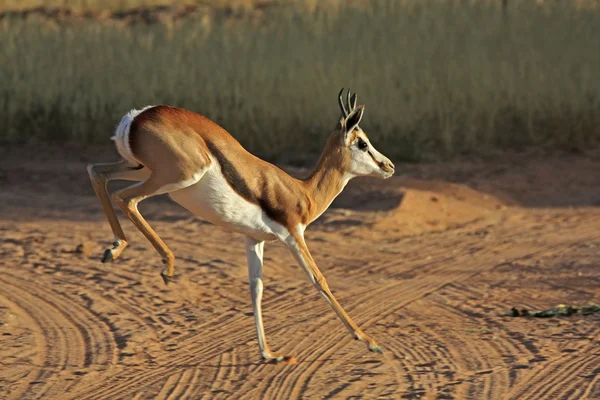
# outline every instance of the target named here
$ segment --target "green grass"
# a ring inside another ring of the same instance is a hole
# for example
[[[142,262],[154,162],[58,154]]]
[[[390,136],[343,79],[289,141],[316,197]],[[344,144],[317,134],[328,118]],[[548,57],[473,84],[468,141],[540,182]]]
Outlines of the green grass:
[[[546,5],[542,7],[523,2],[513,5],[506,20],[498,8],[482,4],[457,6],[438,1],[401,5],[396,1],[376,0],[365,8],[321,9],[306,13],[306,8],[274,7],[258,24],[242,19],[230,25],[217,21],[208,25],[192,19],[177,27],[158,25],[123,28],[100,23],[53,28],[37,20],[0,22],[0,112],[2,119],[0,138],[4,143],[55,140],[107,143],[118,120],[130,108],[162,103],[189,108],[219,122],[252,151],[272,160],[283,154],[317,153],[340,117],[336,97],[341,86],[353,88],[367,108],[362,125],[377,148],[395,160],[417,160],[537,145],[584,147],[596,144],[600,137],[600,11]]]

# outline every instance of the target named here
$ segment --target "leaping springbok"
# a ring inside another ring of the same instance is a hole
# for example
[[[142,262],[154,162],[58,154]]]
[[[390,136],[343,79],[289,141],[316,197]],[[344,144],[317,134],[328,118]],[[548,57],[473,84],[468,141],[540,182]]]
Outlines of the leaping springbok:
[[[250,153],[222,127],[202,116],[187,110],[161,105],[131,111],[122,118],[113,137],[117,149],[123,160],[115,163],[89,164],[87,168],[91,181],[115,236],[113,247],[105,251],[102,262],[108,262],[117,259],[128,243],[111,203],[107,190],[107,182],[111,180],[127,180],[139,182],[112,194],[112,199],[162,256],[165,267],[161,273],[166,284],[174,275],[174,255],[138,211],[137,204],[148,197],[168,193],[173,200],[201,218],[245,235],[245,244],[249,276],[249,284],[260,351],[266,361],[278,362],[291,359],[271,351],[266,340],[261,313],[263,252],[264,241],[279,240],[286,245],[320,293],[329,303],[355,339],[366,342],[370,351],[382,353],[381,347],[355,324],[334,297],[310,253],[304,239],[305,228],[325,211],[351,178],[358,176],[374,176],[387,179],[394,174],[394,164],[373,147],[365,133],[358,127],[364,112],[364,105],[356,106],[356,95],[347,94],[345,107],[341,90],[338,98],[342,116],[327,142],[314,171],[304,180],[295,179],[280,169]]]

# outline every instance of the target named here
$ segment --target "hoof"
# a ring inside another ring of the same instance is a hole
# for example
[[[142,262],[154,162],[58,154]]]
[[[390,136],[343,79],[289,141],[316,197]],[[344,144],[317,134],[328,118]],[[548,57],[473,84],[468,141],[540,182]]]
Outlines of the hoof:
[[[382,350],[381,346],[377,345],[370,345],[369,348],[370,351],[375,352],[381,354],[383,354],[383,350]]]
[[[106,263],[114,261],[113,254],[111,250],[112,249],[106,249],[104,253],[101,261],[102,263]]]
[[[166,286],[167,285],[173,280],[173,278],[161,272],[161,274],[160,274]]]
[[[265,363],[270,364],[295,364],[297,361],[294,356],[280,356],[276,357],[264,359]]]

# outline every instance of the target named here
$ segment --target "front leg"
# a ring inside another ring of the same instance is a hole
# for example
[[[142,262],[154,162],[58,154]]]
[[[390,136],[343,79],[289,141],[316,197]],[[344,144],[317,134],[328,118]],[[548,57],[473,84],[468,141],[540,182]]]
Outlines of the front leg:
[[[321,295],[325,298],[336,313],[356,340],[360,340],[366,342],[369,350],[378,353],[383,353],[382,349],[376,342],[376,341],[364,333],[345,311],[336,299],[330,290],[324,276],[322,275],[310,253],[301,233],[296,233],[288,237],[284,242],[293,254],[296,259],[303,268]]]
[[[272,352],[267,344],[262,317],[262,313],[261,306],[263,290],[262,274],[263,258],[264,242],[255,240],[249,237],[245,237],[245,243],[249,276],[249,284],[255,322],[257,331],[259,347],[262,357],[268,362],[281,362],[286,361],[291,362],[294,357],[288,357]]]

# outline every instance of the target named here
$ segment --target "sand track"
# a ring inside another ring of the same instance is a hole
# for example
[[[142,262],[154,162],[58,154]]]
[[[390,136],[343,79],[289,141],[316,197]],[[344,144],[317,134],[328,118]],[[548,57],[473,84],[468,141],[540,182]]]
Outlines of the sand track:
[[[194,399],[389,398],[600,398],[600,315],[543,320],[500,318],[497,314],[512,307],[541,308],[563,303],[600,302],[600,211],[590,199],[600,200],[600,185],[591,183],[588,173],[600,172],[600,163],[593,157],[531,159],[515,164],[454,165],[406,167],[414,179],[397,178],[387,181],[358,180],[307,233],[308,243],[338,299],[355,320],[384,346],[384,355],[372,354],[352,338],[281,245],[267,244],[265,252],[265,325],[272,347],[299,359],[294,365],[273,365],[260,363],[250,306],[242,238],[195,219],[165,199],[151,200],[139,207],[177,256],[177,283],[164,288],[160,276],[159,257],[129,222],[123,224],[132,244],[117,262],[104,266],[98,260],[112,236],[85,177],[85,157],[71,163],[59,163],[63,153],[48,153],[15,167],[15,151],[0,156],[0,260],[0,397],[11,399]],[[525,185],[520,179],[525,179],[532,185],[527,193],[518,191]],[[456,171],[472,172],[466,179],[457,179]],[[543,182],[558,181],[554,192]],[[529,171],[541,175],[532,183]],[[572,199],[586,198],[585,205]]]

